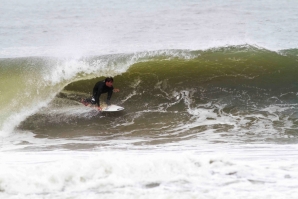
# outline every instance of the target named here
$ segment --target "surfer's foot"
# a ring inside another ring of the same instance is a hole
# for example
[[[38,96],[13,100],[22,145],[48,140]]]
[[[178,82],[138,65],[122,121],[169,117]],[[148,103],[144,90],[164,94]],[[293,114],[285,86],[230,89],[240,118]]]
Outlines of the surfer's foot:
[[[88,106],[90,104],[83,99],[81,99],[81,103],[85,105],[86,106]]]

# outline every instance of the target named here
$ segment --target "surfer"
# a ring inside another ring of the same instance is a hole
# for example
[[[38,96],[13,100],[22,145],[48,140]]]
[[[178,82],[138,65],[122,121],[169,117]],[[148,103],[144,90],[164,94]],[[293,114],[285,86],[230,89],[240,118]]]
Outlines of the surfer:
[[[112,96],[113,92],[119,92],[119,89],[114,88],[113,85],[113,78],[111,77],[107,77],[104,81],[100,81],[96,83],[93,89],[93,94],[91,98],[83,99],[81,102],[86,106],[90,105],[90,104],[94,105],[97,104],[98,108],[98,110],[102,110],[102,108],[100,106],[100,97],[102,93],[108,93],[106,102],[108,106],[109,104],[110,106],[110,100]]]

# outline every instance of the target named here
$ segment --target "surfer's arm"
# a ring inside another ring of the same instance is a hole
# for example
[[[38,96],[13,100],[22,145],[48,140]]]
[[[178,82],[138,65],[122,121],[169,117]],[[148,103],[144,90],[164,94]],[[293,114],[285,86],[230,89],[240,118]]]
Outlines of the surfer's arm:
[[[101,93],[99,93],[97,97],[96,95],[96,102],[99,108],[100,106],[100,97]]]
[[[100,106],[100,97],[102,93],[102,90],[103,84],[100,86],[99,86],[97,91],[95,99],[98,106],[99,108]]]
[[[94,96],[95,100],[95,102],[99,107],[100,105],[100,101],[101,91],[99,88],[97,92],[96,92]]]
[[[110,105],[110,100],[112,96],[113,92],[113,89],[109,90],[108,93],[107,100],[106,101],[107,105]]]

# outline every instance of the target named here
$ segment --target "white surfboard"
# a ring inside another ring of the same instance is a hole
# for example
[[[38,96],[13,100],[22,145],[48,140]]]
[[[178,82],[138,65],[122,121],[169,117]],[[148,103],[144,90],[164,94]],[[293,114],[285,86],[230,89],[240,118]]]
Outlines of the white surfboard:
[[[103,107],[102,111],[105,112],[115,112],[124,110],[124,108],[120,106],[115,105],[111,105],[109,106]]]

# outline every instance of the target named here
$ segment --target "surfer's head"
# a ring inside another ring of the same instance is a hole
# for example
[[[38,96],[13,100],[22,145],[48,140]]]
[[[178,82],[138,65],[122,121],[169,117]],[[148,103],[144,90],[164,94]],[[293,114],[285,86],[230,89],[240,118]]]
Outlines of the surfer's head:
[[[111,87],[113,86],[113,78],[111,77],[107,77],[105,80],[105,82],[106,86]]]

